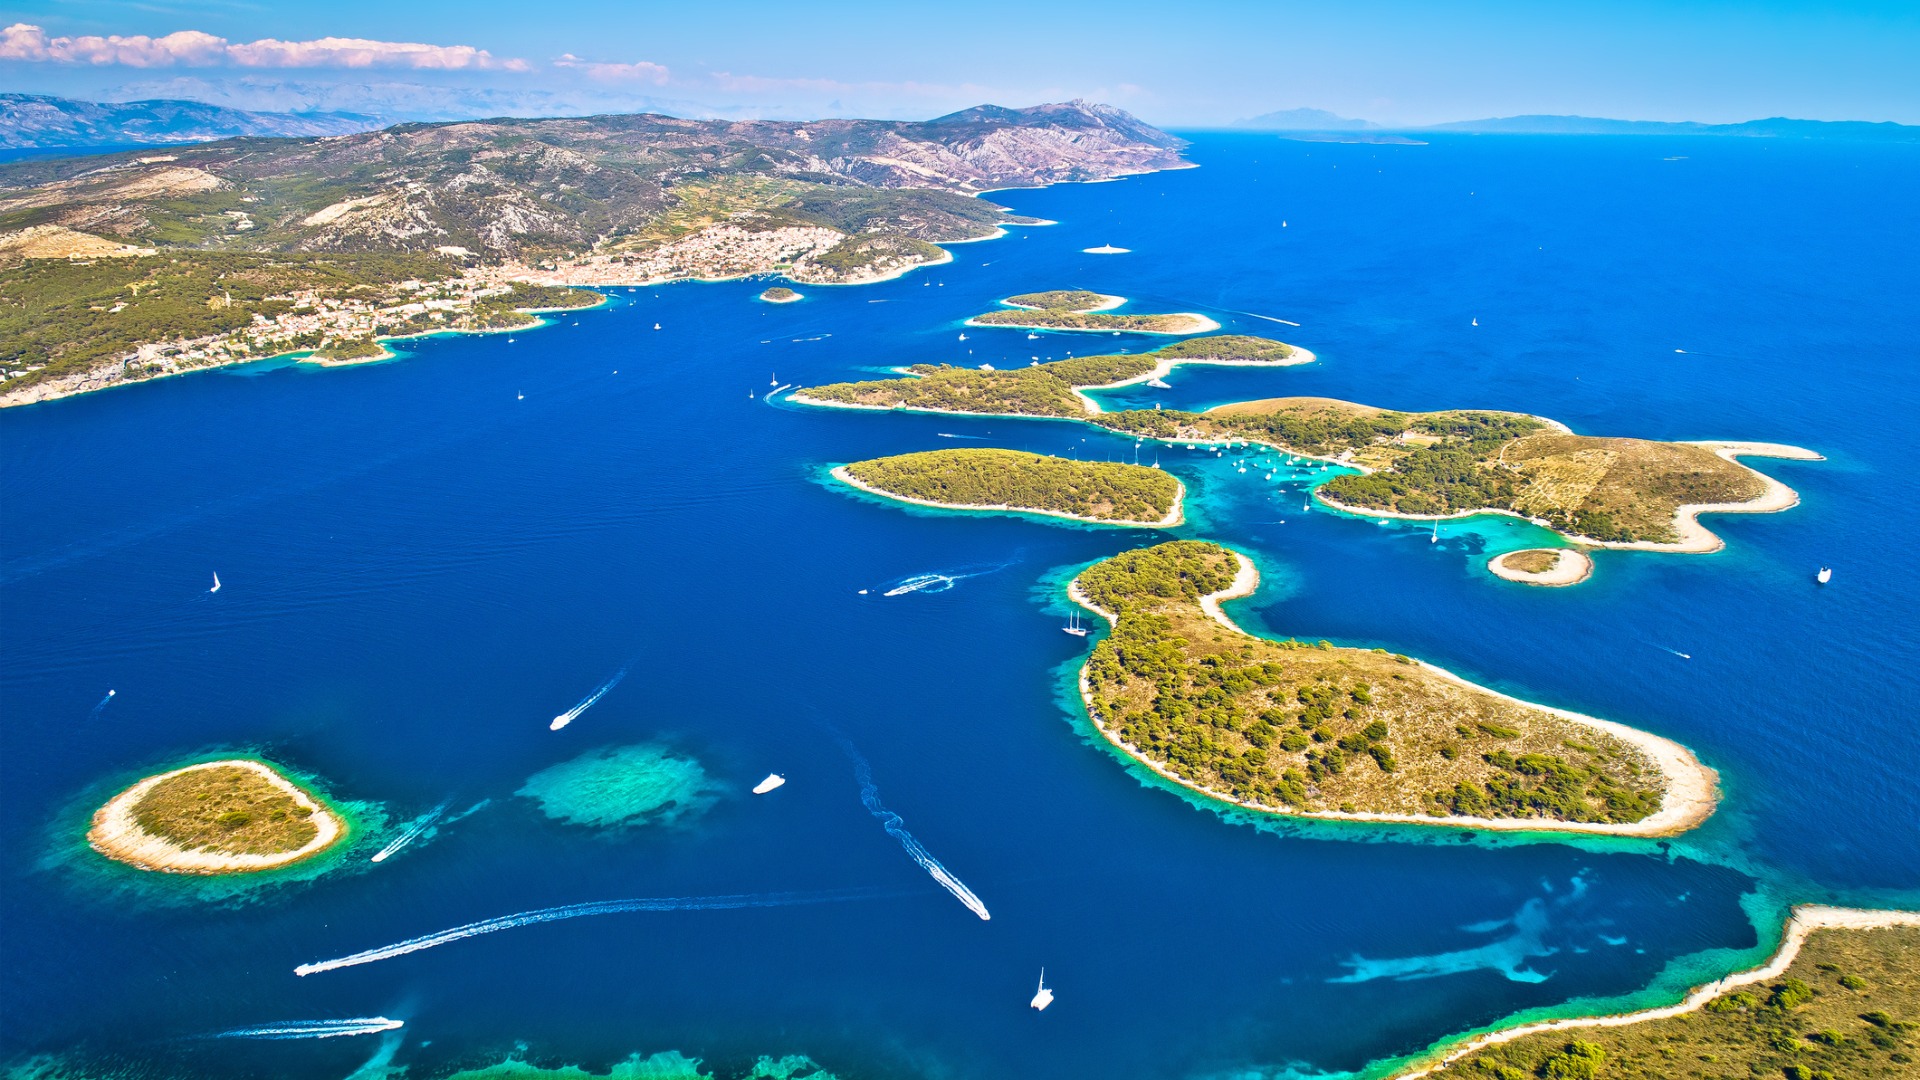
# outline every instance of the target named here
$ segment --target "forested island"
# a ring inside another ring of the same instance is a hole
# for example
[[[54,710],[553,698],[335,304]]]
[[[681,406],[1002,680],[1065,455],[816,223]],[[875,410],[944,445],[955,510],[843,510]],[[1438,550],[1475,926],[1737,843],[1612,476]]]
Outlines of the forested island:
[[[1434,1065],[1399,1074],[1400,1080],[1431,1076],[1467,1080],[1667,1080],[1680,1076],[1733,1080],[1761,1077],[1795,1080],[1906,1080],[1920,1068],[1920,913],[1807,906],[1795,909],[1779,954],[1767,966],[1723,978],[1690,994],[1681,1004],[1633,1014],[1543,1022],[1475,1038]]]
[[[767,289],[760,293],[758,298],[765,302],[777,304],[791,303],[802,299],[802,295],[793,289],[781,286],[775,286]]]
[[[974,316],[965,322],[971,326],[1077,331],[1124,332],[1171,335],[1192,335],[1219,329],[1219,324],[1210,318],[1194,313],[1108,315],[1105,310],[1125,304],[1126,298],[1082,290],[1052,290],[1009,297],[1001,301],[1005,309]]]
[[[796,391],[791,398],[801,403],[888,409],[911,409],[982,414],[1085,418],[1100,412],[1097,405],[1078,391],[1144,381],[1164,374],[1182,363],[1230,365],[1284,365],[1310,362],[1313,354],[1278,341],[1250,336],[1220,335],[1175,342],[1147,353],[1087,356],[1004,371],[991,371],[947,365],[919,364],[908,367],[909,377],[833,384]]]
[[[1362,474],[1337,476],[1318,487],[1316,497],[1338,508],[1411,517],[1444,517],[1499,510],[1536,520],[1579,541],[1605,545],[1693,551],[1715,550],[1721,543],[1693,518],[1701,510],[1763,512],[1785,509],[1798,500],[1789,488],[1731,459],[1742,454],[1815,459],[1819,456],[1795,447],[1744,443],[1682,443],[1575,435],[1555,422],[1515,413],[1471,410],[1400,412],[1323,398],[1277,398],[1224,405],[1200,414],[1173,410],[1138,410],[1101,414],[1093,422],[1134,435],[1200,441],[1246,439],[1365,470]]]
[[[199,874],[250,873],[283,866],[311,857],[338,842],[349,831],[344,818],[317,795],[290,781],[271,765],[258,760],[239,758],[199,763],[148,777],[119,793],[94,814],[87,838],[90,845],[106,857],[147,870]]]
[[[1002,449],[953,449],[906,454],[851,463],[832,470],[836,478],[870,492],[918,504],[955,509],[1029,512],[1101,524],[1165,527],[1180,523],[1184,488],[1176,478],[1155,468],[1121,463],[1080,461]]]
[[[1114,744],[1170,779],[1210,796],[1270,812],[1364,820],[1661,835],[1692,828],[1712,811],[1716,778],[1682,746],[1634,729],[1505,697],[1399,654],[1292,640],[1272,641],[1247,635],[1218,612],[1218,601],[1250,593],[1258,577],[1246,557],[1210,542],[1177,541],[1121,554],[1082,571],[1071,587],[1076,600],[1111,620],[1113,632],[1096,646],[1082,673],[1082,692],[1095,726]]]

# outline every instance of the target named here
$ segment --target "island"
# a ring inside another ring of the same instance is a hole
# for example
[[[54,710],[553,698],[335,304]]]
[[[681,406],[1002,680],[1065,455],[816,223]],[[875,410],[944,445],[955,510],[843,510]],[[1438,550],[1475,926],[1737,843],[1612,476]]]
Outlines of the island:
[[[1080,461],[1004,449],[954,449],[912,453],[856,462],[834,468],[830,475],[852,487],[894,500],[942,509],[1030,513],[1096,524],[1163,528],[1181,524],[1184,487],[1177,479],[1159,469],[1123,463]]]
[[[113,797],[94,814],[87,836],[89,845],[104,856],[144,870],[194,874],[252,873],[286,866],[317,855],[347,836],[347,821],[318,795],[301,787],[265,761],[237,758],[198,763],[145,778]]]
[[[1557,587],[1576,584],[1587,579],[1592,573],[1593,561],[1585,552],[1569,548],[1535,548],[1508,552],[1494,557],[1488,563],[1489,570],[1496,576],[1506,580],[1534,586]]]
[[[1127,298],[1081,290],[1054,290],[1012,296],[1002,300],[1005,309],[975,316],[965,321],[968,326],[1096,332],[1125,332],[1177,336],[1207,333],[1221,328],[1216,321],[1195,313],[1114,315],[1104,313],[1125,303]]]
[[[1474,1037],[1434,1061],[1396,1074],[1397,1080],[1438,1077],[1466,1080],[1521,1080],[1536,1077],[1601,1080],[1665,1080],[1674,1076],[1767,1077],[1800,1080],[1900,1080],[1916,1075],[1920,1038],[1920,912],[1854,909],[1806,905],[1793,909],[1780,948],[1767,964],[1699,986],[1679,1004],[1632,1013],[1531,1023]],[[1711,1073],[1696,1069],[1696,1063],[1712,1063]]]
[[[1176,784],[1205,796],[1257,811],[1315,818],[1512,830],[1548,830],[1664,837],[1693,827],[1712,813],[1718,777],[1683,746],[1628,726],[1507,697],[1412,658],[1387,651],[1265,639],[1245,633],[1222,613],[1220,602],[1252,594],[1259,578],[1251,560],[1218,544],[1178,540],[1120,554],[1081,572],[1069,586],[1071,599],[1107,619],[1113,630],[1095,646],[1080,675],[1081,695],[1096,730],[1119,750]]]
[[[781,286],[775,286],[767,289],[759,294],[758,299],[764,302],[776,304],[783,304],[795,302],[803,299],[802,294],[790,288]]]
[[[1293,397],[1234,403],[1198,413],[1169,410],[1135,410],[1100,415],[1098,424],[1139,436],[1200,442],[1242,439],[1356,468],[1359,474],[1337,476],[1316,488],[1316,498],[1334,508],[1376,516],[1429,520],[1493,512],[1525,517],[1586,546],[1708,553],[1725,545],[1696,520],[1702,512],[1776,512],[1798,504],[1791,488],[1734,460],[1745,455],[1822,461],[1820,455],[1798,447],[1748,442],[1670,442],[1576,435],[1556,421],[1510,412],[1467,410],[1401,412],[1325,398]]]
[[[1281,366],[1312,362],[1313,353],[1278,341],[1252,336],[1222,335],[1187,339],[1146,353],[1087,356],[1000,371],[931,364],[912,364],[903,378],[832,384],[798,390],[790,396],[793,401],[811,405],[1056,418],[1087,418],[1101,413],[1099,405],[1081,391],[1123,386],[1162,377],[1179,364],[1239,366]]]
[[[32,403],[209,367],[319,350],[321,363],[373,359],[363,342],[417,333],[533,326],[527,292],[777,275],[793,283],[835,285],[880,281],[952,259],[940,244],[1005,236],[1007,228],[1045,223],[979,197],[989,190],[1095,180],[1185,166],[1182,141],[1110,106],[1076,100],[1017,109],[983,106],[924,121],[823,120],[803,122],[692,120],[649,114],[408,124],[328,138],[248,138],[0,164],[0,360],[0,407]]]

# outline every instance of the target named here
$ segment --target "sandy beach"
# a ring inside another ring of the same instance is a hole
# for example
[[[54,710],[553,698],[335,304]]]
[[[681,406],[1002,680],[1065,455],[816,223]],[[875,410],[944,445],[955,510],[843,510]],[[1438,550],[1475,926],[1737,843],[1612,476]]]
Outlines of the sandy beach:
[[[1766,964],[1748,971],[1732,974],[1694,989],[1679,1004],[1624,1014],[1570,1018],[1526,1024],[1477,1036],[1450,1050],[1437,1060],[1395,1076],[1394,1080],[1410,1080],[1430,1076],[1440,1068],[1485,1047],[1505,1043],[1534,1033],[1600,1027],[1616,1027],[1683,1015],[1703,1008],[1708,1002],[1738,987],[1764,982],[1782,975],[1791,965],[1812,931],[1824,929],[1864,931],[1890,927],[1920,927],[1920,912],[1831,907],[1823,905],[1802,905],[1792,908],[1779,949]]]
[[[232,759],[200,763],[148,777],[117,795],[95,813],[87,837],[90,846],[107,857],[145,869],[174,873],[217,874],[260,871],[299,862],[324,850],[346,834],[345,823],[267,765],[248,759]],[[237,767],[252,770],[313,814],[310,820],[316,827],[316,835],[299,849],[273,854],[245,854],[186,849],[144,831],[134,818],[134,809],[144,796],[161,782],[184,773],[219,767]]]
[[[1158,521],[1145,521],[1093,518],[1066,512],[999,504],[964,504],[944,503],[898,495],[869,485],[851,476],[842,465],[830,470],[836,480],[867,493],[889,500],[945,510],[981,512],[1010,512],[1060,518],[1094,525],[1123,527],[1170,528],[1184,522],[1183,507],[1186,490],[1180,483],[1168,514]]]
[[[1691,829],[1710,816],[1717,802],[1718,774],[1704,765],[1683,745],[1622,724],[1515,698],[1476,684],[1440,667],[1415,659],[1420,668],[1459,685],[1614,736],[1641,751],[1660,770],[1667,783],[1659,811],[1639,821],[1627,823],[1569,822],[1551,819],[1493,818],[1391,813],[1292,810],[1248,802],[1181,777],[1148,758],[1109,730],[1094,708],[1083,665],[1079,680],[1082,700],[1096,729],[1115,747],[1169,781],[1212,798],[1256,812],[1311,819],[1437,826],[1505,831],[1549,831],[1640,837],[1668,836]],[[1236,633],[1247,633],[1222,612],[1220,603],[1252,594],[1259,581],[1257,568],[1244,554],[1233,552],[1240,565],[1233,581],[1224,589],[1200,598],[1200,604],[1210,618]],[[1116,625],[1116,616],[1097,607],[1078,589],[1077,580],[1068,587],[1070,598]]]
[[[1561,587],[1577,584],[1588,579],[1593,571],[1592,558],[1583,552],[1572,549],[1524,549],[1499,555],[1488,561],[1487,565],[1490,572],[1501,579],[1532,586]],[[1538,550],[1552,550],[1556,557],[1555,563],[1544,572],[1534,574],[1508,567],[1504,561],[1510,556]]]

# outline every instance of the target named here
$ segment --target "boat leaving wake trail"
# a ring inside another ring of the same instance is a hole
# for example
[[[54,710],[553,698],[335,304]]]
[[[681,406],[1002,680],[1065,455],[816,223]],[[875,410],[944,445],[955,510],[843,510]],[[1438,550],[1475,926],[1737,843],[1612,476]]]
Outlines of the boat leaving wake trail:
[[[383,1033],[401,1028],[405,1022],[384,1017],[364,1017],[335,1020],[287,1021],[262,1026],[234,1029],[211,1036],[215,1038],[240,1038],[270,1040],[313,1039]]]
[[[550,725],[550,730],[560,730],[566,726],[592,706],[619,683],[628,672],[628,666],[623,666],[614,676],[595,690],[583,700],[571,709],[553,719]]]
[[[855,762],[856,777],[861,787],[861,802],[881,822],[886,832],[897,839],[912,859],[983,921],[990,920],[989,911],[979,897],[932,856],[904,826],[904,820],[881,803],[877,787],[872,780],[870,765],[850,742],[840,739],[842,747]]]
[[[301,976],[386,960],[460,940],[515,928],[582,917],[638,912],[728,910],[793,906],[870,898],[880,894],[877,890],[864,889],[793,893],[773,893],[671,898],[641,898],[581,903],[541,909],[476,922],[343,957],[298,965],[294,974]]]
[[[89,720],[97,719],[103,711],[116,695],[118,691],[110,689],[104,697],[94,706],[89,715]]]
[[[371,861],[377,863],[382,862],[409,844],[422,833],[434,824],[447,809],[452,800],[448,799],[432,809],[412,824],[398,837],[371,857]]]
[[[993,573],[1016,564],[1016,560],[983,567],[962,568],[951,573],[922,573],[897,580],[882,593],[882,597],[895,597],[917,592],[939,593],[950,590],[961,580]]]

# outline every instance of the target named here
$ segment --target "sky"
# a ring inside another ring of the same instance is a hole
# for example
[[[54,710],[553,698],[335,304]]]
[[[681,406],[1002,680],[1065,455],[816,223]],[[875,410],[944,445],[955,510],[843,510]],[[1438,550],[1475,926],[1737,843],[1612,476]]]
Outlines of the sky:
[[[0,0],[0,90],[110,100],[173,96],[255,109],[358,111],[395,119],[652,110],[697,116],[926,118],[984,102],[1014,106],[1080,97],[1117,105],[1165,128],[1217,127],[1274,110],[1312,107],[1397,127],[1527,113],[1728,123],[1771,116],[1920,123],[1920,0],[1854,3],[1595,0],[1386,0],[1150,3],[1131,0],[917,4],[907,2],[571,0],[558,4],[496,4],[478,0],[340,0],[300,4],[227,0]]]

